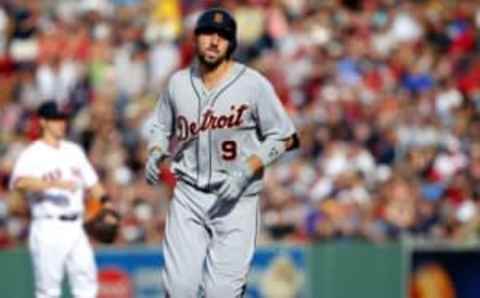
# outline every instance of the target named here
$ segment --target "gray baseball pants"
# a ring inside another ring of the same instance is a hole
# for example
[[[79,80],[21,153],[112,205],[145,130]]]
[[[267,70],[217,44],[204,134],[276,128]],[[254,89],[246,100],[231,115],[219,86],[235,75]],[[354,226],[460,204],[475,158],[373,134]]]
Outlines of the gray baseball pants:
[[[255,241],[259,220],[258,195],[246,196],[241,198],[235,206],[226,215],[210,219],[205,215],[216,199],[217,195],[199,190],[179,180],[176,186],[167,217],[165,239],[163,245],[163,251],[165,258],[165,267],[162,273],[162,281],[170,298],[197,298],[200,286],[206,298],[232,298],[241,297],[245,289],[248,274],[255,247]]]

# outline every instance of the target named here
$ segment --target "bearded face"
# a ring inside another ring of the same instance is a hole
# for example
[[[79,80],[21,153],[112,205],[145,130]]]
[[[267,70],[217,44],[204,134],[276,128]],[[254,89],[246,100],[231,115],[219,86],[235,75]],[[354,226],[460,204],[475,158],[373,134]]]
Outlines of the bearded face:
[[[197,56],[200,62],[201,63],[211,69],[214,69],[224,61],[228,59],[229,40],[219,32],[201,32],[197,37]]]

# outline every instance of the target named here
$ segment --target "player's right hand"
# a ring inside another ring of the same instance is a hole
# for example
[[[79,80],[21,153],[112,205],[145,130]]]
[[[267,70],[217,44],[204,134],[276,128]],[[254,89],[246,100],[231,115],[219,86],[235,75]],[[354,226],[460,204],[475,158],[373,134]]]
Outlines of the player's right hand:
[[[152,150],[147,160],[145,170],[145,176],[148,183],[152,185],[157,184],[159,181],[159,174],[160,172],[159,167],[160,162],[167,157],[167,155],[162,153],[160,150]]]

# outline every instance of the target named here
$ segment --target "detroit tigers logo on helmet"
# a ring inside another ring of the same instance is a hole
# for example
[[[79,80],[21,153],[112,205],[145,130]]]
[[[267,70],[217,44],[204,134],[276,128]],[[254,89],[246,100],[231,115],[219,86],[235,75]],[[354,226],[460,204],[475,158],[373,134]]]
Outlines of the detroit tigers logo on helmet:
[[[218,23],[222,23],[223,21],[223,14],[219,13],[215,13],[214,16],[214,22]]]

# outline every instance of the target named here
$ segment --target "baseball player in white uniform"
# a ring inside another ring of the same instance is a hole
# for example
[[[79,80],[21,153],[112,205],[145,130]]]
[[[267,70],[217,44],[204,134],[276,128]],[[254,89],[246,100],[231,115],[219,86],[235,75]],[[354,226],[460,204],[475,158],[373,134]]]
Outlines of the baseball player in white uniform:
[[[100,183],[96,174],[81,147],[64,139],[66,128],[66,119],[68,115],[60,110],[55,102],[50,101],[41,105],[38,111],[42,133],[41,138],[29,145],[20,155],[15,164],[10,183],[11,189],[24,193],[30,207],[32,220],[30,227],[28,244],[32,259],[35,284],[35,298],[48,298],[61,297],[61,283],[65,270],[68,275],[74,297],[83,298],[95,298],[97,291],[97,273],[93,250],[83,228],[84,198],[85,190],[89,191],[92,197],[106,199],[105,191]]]
[[[208,298],[225,298],[242,297],[245,291],[247,276],[254,251],[257,226],[259,222],[259,194],[262,188],[263,170],[284,152],[298,147],[299,143],[294,126],[282,106],[271,85],[261,74],[246,66],[233,61],[231,57],[236,45],[236,22],[229,13],[221,9],[206,10],[199,18],[195,30],[197,60],[191,67],[177,72],[170,78],[167,89],[158,102],[149,142],[149,157],[146,164],[146,179],[151,183],[158,183],[159,165],[167,156],[172,156],[172,168],[177,177],[177,182],[168,214],[163,249],[166,263],[162,278],[168,297],[179,298],[197,297],[200,291]]]

